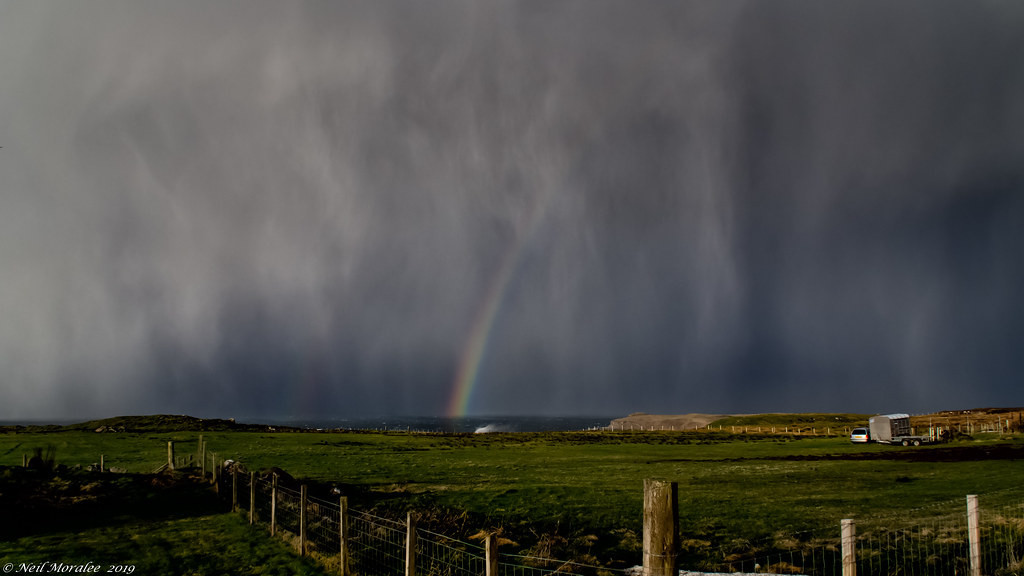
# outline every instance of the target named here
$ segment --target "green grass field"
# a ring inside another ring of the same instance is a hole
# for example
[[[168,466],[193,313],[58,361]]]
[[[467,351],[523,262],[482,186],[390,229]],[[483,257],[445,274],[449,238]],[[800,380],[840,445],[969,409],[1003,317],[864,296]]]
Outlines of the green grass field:
[[[268,538],[263,532],[252,529],[240,516],[229,514],[215,514],[175,519],[102,526],[77,531],[30,535],[10,541],[0,541],[0,564],[13,563],[17,565],[48,562],[101,565],[103,574],[112,566],[126,566],[136,575],[167,574],[293,576],[298,575],[321,576],[327,573],[309,559],[298,558],[284,542]]]
[[[60,469],[53,473],[16,467],[0,467],[0,547],[0,564],[13,573],[71,573],[67,566],[99,568],[102,573],[209,575],[233,574],[248,575],[324,575],[324,571],[309,560],[297,558],[290,547],[249,526],[239,515],[227,513],[228,506],[216,495],[209,484],[183,473],[153,475],[101,473]],[[53,563],[65,564],[65,568],[54,568]]]
[[[979,494],[983,505],[1021,500],[1020,479],[1024,473],[1024,444],[1019,437],[993,435],[931,447],[908,448],[879,445],[854,445],[842,438],[741,435],[703,432],[483,434],[472,435],[336,432],[202,431],[209,450],[258,470],[276,466],[311,484],[323,494],[334,485],[350,496],[352,506],[400,516],[407,510],[444,511],[431,517],[448,518],[462,514],[462,531],[501,528],[515,539],[554,533],[570,539],[593,535],[606,553],[631,549],[640,530],[644,478],[678,481],[683,540],[702,543],[748,541],[788,534],[837,534],[840,518],[898,522],[960,512],[966,494]],[[22,455],[51,445],[58,462],[69,466],[95,464],[104,453],[107,465],[147,473],[166,461],[167,441],[174,441],[178,455],[196,451],[199,432],[104,433],[67,431],[0,434],[0,465],[20,466]]]
[[[839,518],[897,514],[936,502],[961,499],[967,493],[997,493],[1017,486],[1024,464],[1021,460],[926,461],[848,460],[844,457],[901,452],[909,449],[877,445],[853,445],[843,439],[737,436],[700,433],[604,433],[444,435],[339,433],[204,432],[209,450],[258,470],[276,465],[297,478],[347,488],[366,505],[388,504],[395,507],[439,506],[462,509],[498,522],[568,523],[585,527],[638,527],[643,478],[671,479],[680,483],[681,517],[685,520],[713,519],[727,528],[805,529],[838,522]],[[149,472],[166,460],[166,442],[173,439],[178,454],[196,453],[198,432],[100,434],[88,432],[0,435],[0,465],[20,465],[23,454],[52,445],[58,464],[89,465],[105,455],[107,466],[122,467],[131,472]],[[1020,440],[989,438],[956,444],[981,450],[998,442],[1019,445]],[[915,448],[920,455],[938,448]]]

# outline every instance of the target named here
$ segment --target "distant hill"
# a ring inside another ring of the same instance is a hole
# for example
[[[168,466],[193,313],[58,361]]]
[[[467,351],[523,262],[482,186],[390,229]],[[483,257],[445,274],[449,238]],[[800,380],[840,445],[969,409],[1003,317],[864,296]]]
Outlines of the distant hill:
[[[643,413],[635,413],[625,417],[616,419],[612,421],[609,427],[613,430],[629,430],[633,429],[654,430],[691,430],[705,427],[710,423],[726,417],[728,415],[695,413],[680,415],[655,415]]]
[[[143,416],[120,416],[66,425],[43,425],[9,426],[0,427],[0,431],[52,432],[73,431],[120,432],[165,432],[188,431],[299,431],[301,428],[263,425],[259,424],[240,424],[231,419],[205,419],[184,415],[147,415]]]
[[[735,415],[711,414],[656,415],[637,413],[611,421],[610,429],[615,430],[690,430],[708,428],[731,432],[754,432],[761,433],[780,432],[811,434],[844,434],[854,427],[867,425],[869,415],[863,414],[833,413],[774,413]]]

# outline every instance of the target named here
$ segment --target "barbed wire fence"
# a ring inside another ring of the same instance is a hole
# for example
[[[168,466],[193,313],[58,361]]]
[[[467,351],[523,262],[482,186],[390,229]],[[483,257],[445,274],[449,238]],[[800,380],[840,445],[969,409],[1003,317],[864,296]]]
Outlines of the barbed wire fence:
[[[717,551],[696,561],[679,547],[679,561],[693,571],[680,574],[800,574],[810,576],[889,575],[956,576],[1024,576],[1024,503],[1014,491],[1003,490],[991,493],[991,505],[980,507],[977,496],[951,500],[932,503],[899,515],[881,515],[856,521],[843,519],[844,530],[782,531],[760,541],[739,540],[722,544]],[[279,484],[277,474],[256,475],[237,462],[223,463],[213,456],[212,475],[220,468],[219,493],[231,498],[232,509],[247,516],[252,524],[261,526],[293,546],[299,554],[312,557],[331,572],[347,576],[552,576],[641,576],[641,567],[617,568],[498,551],[496,535],[489,535],[483,544],[467,542],[417,526],[415,514],[403,520],[383,517],[364,510],[350,509],[343,495],[334,501],[306,494],[308,489]]]

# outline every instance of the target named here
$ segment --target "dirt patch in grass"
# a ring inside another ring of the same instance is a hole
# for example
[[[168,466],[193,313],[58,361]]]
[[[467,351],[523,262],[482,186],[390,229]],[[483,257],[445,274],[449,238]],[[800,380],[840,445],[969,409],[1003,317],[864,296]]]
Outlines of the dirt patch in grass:
[[[153,475],[102,473],[61,468],[51,471],[35,470],[16,467],[0,467],[0,516],[18,520],[0,524],[0,540],[34,534],[50,533],[88,527],[112,525],[157,519],[181,518],[222,511],[224,507],[209,484],[180,473]]]
[[[983,446],[966,446],[908,447],[894,446],[889,450],[862,452],[826,454],[801,454],[781,456],[745,457],[717,460],[721,462],[748,461],[873,461],[948,462],[961,462],[991,460],[1015,460],[1024,459],[1024,445],[1012,444],[998,444]],[[690,462],[701,461],[696,459],[660,459],[647,461],[648,464],[668,462]]]
[[[996,460],[1015,460],[1024,458],[1024,445],[1010,444],[996,444],[998,445],[976,446],[950,445],[931,447],[903,447],[895,446],[890,450],[874,452],[827,455],[820,458],[809,456],[798,456],[790,459],[824,459],[847,460],[889,460],[931,462],[950,462]]]

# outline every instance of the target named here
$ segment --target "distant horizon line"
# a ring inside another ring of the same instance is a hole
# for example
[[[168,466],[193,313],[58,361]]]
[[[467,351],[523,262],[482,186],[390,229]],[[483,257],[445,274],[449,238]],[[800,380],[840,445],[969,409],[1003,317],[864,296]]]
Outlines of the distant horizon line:
[[[637,415],[662,416],[680,416],[694,414],[728,416],[750,416],[766,414],[852,414],[860,412],[798,411],[769,410],[757,412],[744,411],[740,412],[660,412],[656,413],[637,411],[617,415],[596,413],[584,414],[525,414],[505,413],[471,414],[458,416],[442,414],[421,415],[405,414],[359,416],[281,416],[259,415],[229,416],[199,416],[166,412],[123,414],[108,416],[4,418],[0,416],[0,426],[37,425],[67,425],[120,418],[167,416],[195,418],[202,420],[223,420],[243,424],[280,424],[312,422],[318,421],[341,422],[353,421],[357,422],[399,420],[411,420],[415,419],[445,421],[504,419],[603,419],[612,420]],[[960,408],[925,411],[903,411],[915,416],[945,412],[966,412],[987,410],[1024,411],[1024,407],[1006,406],[986,406],[984,407]],[[871,411],[862,414],[880,414],[884,412]]]
[[[612,419],[626,417],[606,414],[473,414],[460,416],[444,415],[414,415],[410,414],[398,415],[350,416],[255,416],[197,416],[190,414],[178,414],[166,412],[125,414],[96,417],[66,417],[0,418],[0,426],[25,425],[65,425],[122,418],[138,418],[164,416],[195,418],[201,420],[215,420],[232,421],[239,424],[279,424],[316,421],[333,421],[340,422],[351,421],[419,419],[440,421],[502,419]]]

